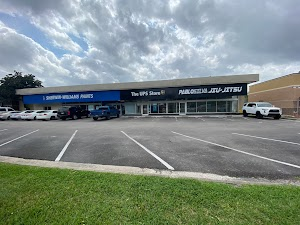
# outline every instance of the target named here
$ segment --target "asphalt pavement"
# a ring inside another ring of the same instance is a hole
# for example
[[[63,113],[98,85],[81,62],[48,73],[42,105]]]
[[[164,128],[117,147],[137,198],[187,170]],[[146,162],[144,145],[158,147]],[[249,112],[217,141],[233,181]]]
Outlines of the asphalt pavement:
[[[107,120],[94,121],[90,118],[64,121],[59,120],[49,121],[0,121],[0,155],[28,159],[109,165],[145,168],[161,170],[208,173],[233,177],[279,179],[299,179],[300,175],[300,120],[289,120],[257,119],[253,117],[230,116],[162,117],[149,116],[151,117],[124,117]]]

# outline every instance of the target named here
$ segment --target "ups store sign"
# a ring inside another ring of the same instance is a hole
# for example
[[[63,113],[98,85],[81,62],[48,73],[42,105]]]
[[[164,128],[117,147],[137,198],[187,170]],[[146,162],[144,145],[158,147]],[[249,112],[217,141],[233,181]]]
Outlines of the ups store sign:
[[[247,84],[222,84],[218,85],[209,85],[186,87],[181,87],[154,89],[140,89],[121,91],[120,96],[122,100],[171,100],[190,99],[213,98],[222,98],[239,95],[247,95]]]

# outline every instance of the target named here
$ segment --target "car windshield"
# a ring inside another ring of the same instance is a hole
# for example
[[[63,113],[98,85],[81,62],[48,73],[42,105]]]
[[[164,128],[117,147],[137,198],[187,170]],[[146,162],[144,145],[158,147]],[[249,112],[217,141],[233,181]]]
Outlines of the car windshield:
[[[258,107],[272,107],[272,104],[268,103],[260,103],[259,102]]]

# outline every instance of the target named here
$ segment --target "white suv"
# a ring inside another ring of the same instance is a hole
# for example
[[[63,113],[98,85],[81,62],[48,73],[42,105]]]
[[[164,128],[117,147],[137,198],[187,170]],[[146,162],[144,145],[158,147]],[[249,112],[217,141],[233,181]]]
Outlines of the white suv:
[[[280,119],[282,114],[282,110],[280,108],[276,107],[274,107],[271,103],[265,102],[248,102],[250,103],[245,103],[243,107],[243,116],[246,117],[250,114],[255,115],[256,115],[257,118],[269,117],[273,117],[275,119]]]

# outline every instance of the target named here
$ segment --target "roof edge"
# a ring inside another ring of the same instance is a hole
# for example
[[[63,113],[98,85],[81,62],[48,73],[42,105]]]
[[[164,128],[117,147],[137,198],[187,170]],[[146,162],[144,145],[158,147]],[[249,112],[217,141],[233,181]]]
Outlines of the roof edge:
[[[17,89],[16,92],[17,95],[31,95],[38,94],[55,93],[76,92],[97,91],[120,90],[136,89],[157,88],[177,87],[202,85],[219,84],[242,83],[247,83],[247,84],[259,81],[259,74],[245,74],[241,75],[237,75],[215,76],[204,77],[188,78],[168,80],[147,81],[141,82],[135,82],[115,83],[101,84],[81,85],[67,86],[47,87],[39,88]]]

